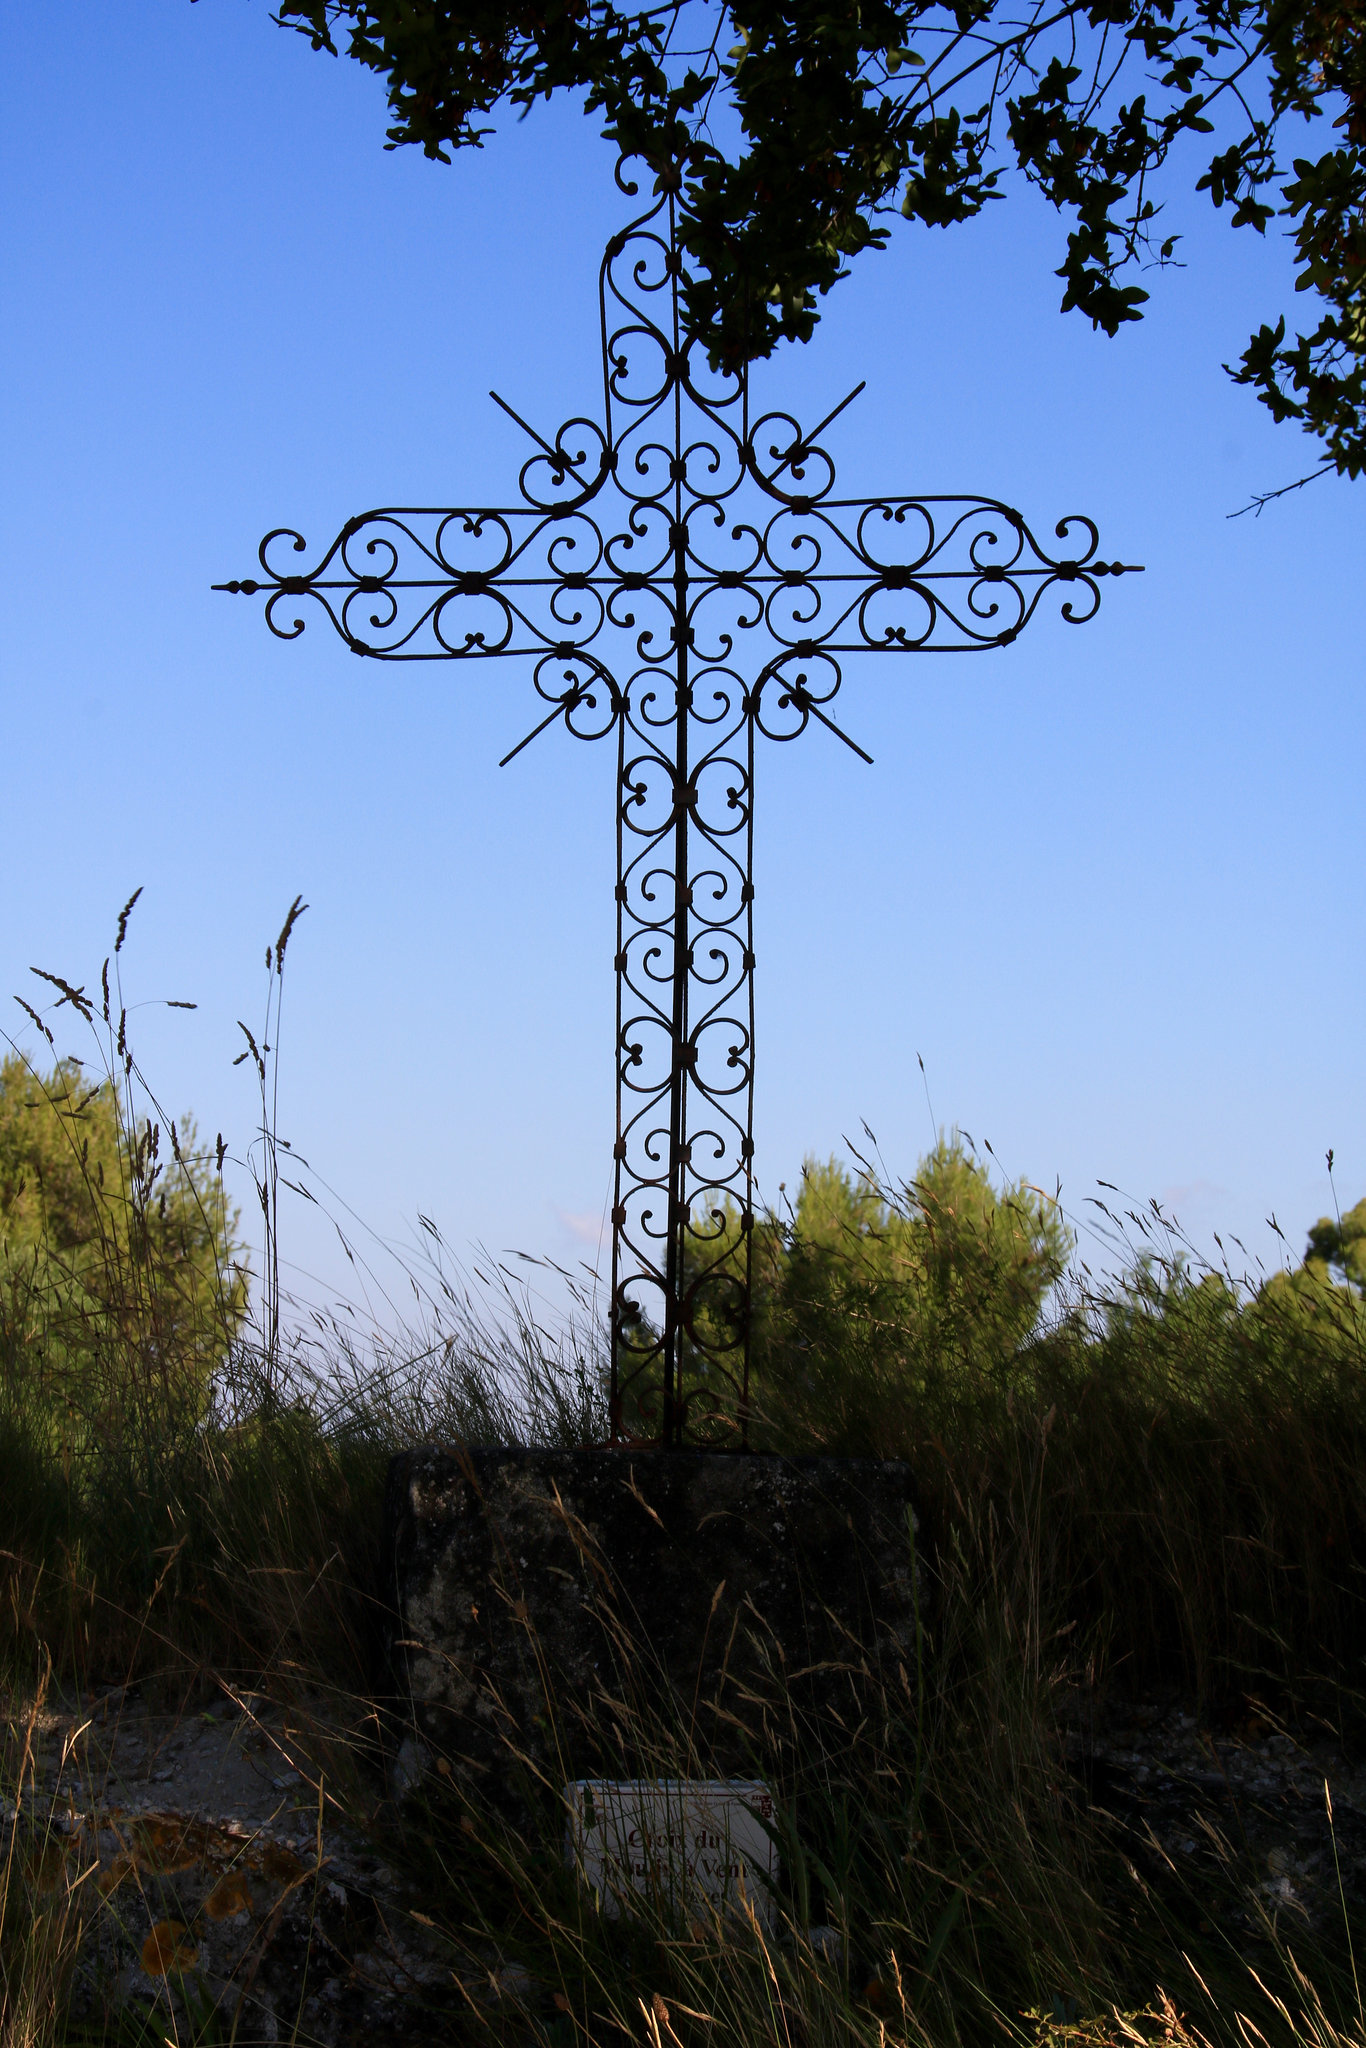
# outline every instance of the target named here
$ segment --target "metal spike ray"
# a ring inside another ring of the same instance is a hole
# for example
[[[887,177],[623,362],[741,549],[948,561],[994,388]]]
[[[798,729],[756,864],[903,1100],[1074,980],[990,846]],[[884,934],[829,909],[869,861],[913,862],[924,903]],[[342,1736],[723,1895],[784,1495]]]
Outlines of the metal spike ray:
[[[506,659],[528,664],[545,712],[505,762],[556,722],[579,739],[617,738],[617,1111],[611,1312],[611,1411],[614,1442],[744,1447],[748,1428],[753,1171],[754,985],[752,853],[755,740],[794,741],[814,722],[869,759],[829,714],[850,655],[979,651],[1012,643],[1056,585],[1068,586],[1059,613],[1071,625],[1096,615],[1100,580],[1129,570],[1098,559],[1096,525],[1072,514],[1053,528],[1058,553],[1040,544],[1020,513],[991,498],[902,494],[836,498],[834,463],[817,439],[851,400],[838,404],[809,436],[784,412],[753,416],[748,375],[711,371],[685,320],[676,168],[653,169],[651,202],[608,246],[601,267],[603,417],[568,419],[550,440],[497,398],[533,442],[510,507],[374,509],[350,520],[311,569],[290,569],[287,557],[308,552],[302,535],[277,528],[259,546],[260,575],[215,587],[265,598],[266,624],[284,640],[304,632],[308,605],[320,608],[352,651],[381,661]],[[623,160],[617,184],[638,197]]]

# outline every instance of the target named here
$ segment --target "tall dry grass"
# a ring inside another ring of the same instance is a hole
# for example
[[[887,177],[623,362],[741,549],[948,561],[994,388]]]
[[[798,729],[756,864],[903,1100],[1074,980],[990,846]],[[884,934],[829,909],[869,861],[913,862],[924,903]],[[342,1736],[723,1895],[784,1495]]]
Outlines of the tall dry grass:
[[[1252,1691],[1353,1724],[1366,1639],[1366,1372],[1353,1297],[1248,1287],[1200,1267],[1135,1210],[1136,1243],[1108,1282],[1077,1271],[1036,1327],[992,1341],[991,1260],[963,1260],[927,1324],[920,1284],[857,1251],[770,1299],[757,1382],[761,1439],[776,1450],[856,1451],[911,1460],[922,1496],[926,1597],[922,1654],[900,1697],[882,1699],[840,1765],[795,1737],[775,1750],[756,1726],[752,1768],[777,1790],[784,1871],[774,1926],[599,1914],[565,1868],[558,1786],[532,1787],[533,1824],[516,1825],[429,1780],[430,1810],[410,1809],[384,1842],[421,1887],[464,2001],[457,2033],[566,2048],[586,2042],[889,2043],[939,2048],[1014,2041],[1050,2048],[1366,2046],[1345,1935],[1356,1923],[1350,1884],[1337,1928],[1306,1929],[1298,1946],[1256,1920],[1255,1888],[1232,1854],[1220,1881],[1239,1912],[1222,1919],[1173,1872],[1155,1874],[1086,1802],[1061,1732],[1077,1687],[1168,1682],[1216,1708]],[[601,1440],[605,1426],[601,1338],[586,1313],[553,1328],[510,1280],[491,1296],[459,1276],[431,1231],[416,1325],[362,1340],[348,1317],[291,1317],[280,1283],[274,1104],[282,957],[298,906],[271,952],[269,1027],[248,1037],[263,1101],[252,1171],[267,1230],[252,1315],[231,1314],[238,1274],[224,1272],[208,1375],[201,1327],[177,1357],[151,1289],[86,1288],[87,1344],[52,1326],[57,1375],[42,1373],[43,1319],[0,1321],[0,1665],[11,1709],[0,1797],[0,2041],[8,2048],[57,2043],[82,1911],[78,1872],[43,1890],[53,1866],[33,1819],[25,1714],[41,1681],[64,1689],[133,1682],[182,1700],[219,1683],[335,1703],[334,1726],[375,1727],[387,1613],[378,1545],[387,1460],[416,1441],[561,1443]],[[641,1672],[625,1674],[631,1776],[706,1774]],[[367,1827],[383,1788],[384,1757],[358,1736],[351,1788]],[[127,1091],[135,1076],[122,1051],[112,1076]],[[573,1715],[574,1703],[546,1698],[546,1719]],[[129,1145],[146,1130],[128,1102]]]
[[[561,1786],[590,1731],[618,1731],[621,1775],[664,1781],[715,1776],[705,1699],[683,1712],[628,1629],[610,1629],[594,1695],[568,1700],[550,1682],[533,1702],[535,1753],[509,1722],[497,1797],[461,1771],[431,1773],[387,1839],[408,1864],[465,1999],[465,2037],[503,2041],[785,2044],[868,2043],[870,2048],[979,2048],[1002,2042],[1106,2048],[1348,2044],[1363,2038],[1350,1946],[1358,1908],[1344,1891],[1341,1916],[1288,1933],[1266,1913],[1255,1865],[1225,1844],[1187,1871],[1086,1803],[1083,1780],[1069,1767],[1063,1729],[1079,1675],[1075,1633],[1061,1623],[1039,1530],[1037,1487],[981,1511],[968,1503],[929,1567],[921,1656],[889,1686],[854,1672],[864,1708],[832,1746],[829,1729],[805,1726],[777,1657],[764,1660],[762,1618],[753,1621],[755,1667],[740,1708],[728,1693],[725,1743],[734,1745],[740,1714],[749,1743],[742,1771],[773,1789],[782,1868],[769,1910],[721,1914],[660,1887],[621,1895],[629,1910],[613,1918],[567,1868]],[[1036,1478],[1048,1451],[1041,1434],[1035,1445]]]

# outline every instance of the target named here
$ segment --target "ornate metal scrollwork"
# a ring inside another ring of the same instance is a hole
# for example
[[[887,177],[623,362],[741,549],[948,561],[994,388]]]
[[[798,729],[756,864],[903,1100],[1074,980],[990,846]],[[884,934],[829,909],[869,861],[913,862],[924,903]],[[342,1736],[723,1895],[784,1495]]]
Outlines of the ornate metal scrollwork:
[[[355,653],[386,660],[517,658],[528,663],[545,715],[504,761],[557,721],[583,740],[617,733],[617,1120],[611,1309],[613,1430],[617,1441],[745,1443],[748,1418],[755,1038],[752,863],[755,736],[792,741],[815,722],[861,753],[831,715],[850,655],[973,651],[1010,644],[1059,585],[1061,618],[1081,625],[1099,609],[1101,581],[1126,569],[1099,559],[1097,527],[1079,514],[1060,519],[1045,547],[1019,513],[996,500],[949,496],[835,497],[836,466],[820,440],[848,399],[808,434],[784,412],[751,417],[748,376],[713,372],[683,316],[675,172],[663,167],[647,208],[609,243],[600,270],[604,417],[571,419],[547,440],[498,399],[535,444],[519,476],[519,503],[499,508],[380,508],[351,519],[311,569],[290,568],[307,543],[292,529],[275,529],[259,546],[260,575],[216,587],[265,597],[266,623],[279,638],[297,638],[315,607]]]

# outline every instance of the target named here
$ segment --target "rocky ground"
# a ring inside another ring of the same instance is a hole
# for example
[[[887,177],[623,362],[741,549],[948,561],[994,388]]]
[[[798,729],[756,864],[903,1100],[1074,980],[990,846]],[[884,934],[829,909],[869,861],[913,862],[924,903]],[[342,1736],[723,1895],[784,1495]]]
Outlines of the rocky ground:
[[[228,1698],[204,1712],[154,1712],[133,1692],[118,1694],[16,1709],[9,1718],[9,1770],[0,1793],[0,1838],[16,1841],[25,1877],[43,1911],[79,1928],[74,1979],[74,2018],[97,2020],[112,2010],[151,2021],[149,2040],[181,2031],[164,2023],[214,2009],[234,2015],[243,2037],[266,2042],[303,2036],[323,2044],[350,2042],[380,2026],[398,2040],[436,2038],[440,2016],[459,1995],[414,1902],[394,1873],[341,1815],[329,1789],[327,1731],[314,1713],[292,1713],[260,1697]]]
[[[1274,1926],[1283,1934],[1340,1927],[1345,1903],[1366,1897],[1366,1761],[1349,1751],[1325,1723],[1286,1725],[1270,1710],[1253,1708],[1216,1726],[1200,1719],[1190,1701],[1169,1693],[1076,1702],[1068,1716],[1065,1748],[1091,1803],[1112,1821],[1118,1840],[1160,1884],[1172,1880],[1233,1932]]]
[[[144,2016],[148,2041],[183,2035],[183,2023],[214,2008],[236,2015],[241,2038],[267,2042],[303,2037],[326,2048],[348,2048],[380,2027],[398,2043],[449,2039],[454,2011],[473,1999],[486,2010],[525,1994],[516,1969],[491,1967],[486,1982],[457,1984],[417,1899],[331,1796],[340,1736],[314,1704],[293,1711],[260,1697],[225,1697],[204,1711],[157,1712],[132,1691],[10,1710],[7,1773],[0,1787],[0,1842],[15,1842],[40,1910],[80,1925],[74,1984],[76,2017]],[[1254,1710],[1232,1725],[1212,1729],[1176,1695],[1071,1702],[1063,1735],[1069,1763],[1135,1867],[1238,1935],[1340,1925],[1344,1899],[1366,1897],[1366,1767],[1323,1726],[1289,1728]]]

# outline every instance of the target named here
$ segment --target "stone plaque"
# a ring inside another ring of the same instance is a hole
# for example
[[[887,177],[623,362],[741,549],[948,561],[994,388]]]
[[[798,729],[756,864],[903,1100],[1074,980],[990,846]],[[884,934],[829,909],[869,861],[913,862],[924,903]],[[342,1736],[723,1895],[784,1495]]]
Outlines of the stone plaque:
[[[568,1811],[567,1859],[610,1917],[620,1916],[631,1892],[653,1895],[680,1911],[701,1900],[723,1913],[742,1911],[748,1901],[763,1924],[772,1925],[778,1860],[776,1844],[763,1823],[772,1821],[773,1798],[763,1782],[738,1780],[581,1780],[565,1786]]]

